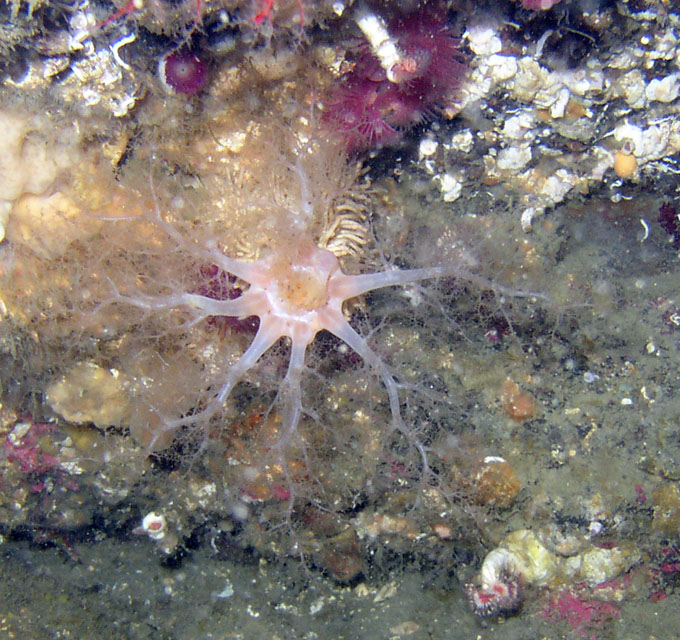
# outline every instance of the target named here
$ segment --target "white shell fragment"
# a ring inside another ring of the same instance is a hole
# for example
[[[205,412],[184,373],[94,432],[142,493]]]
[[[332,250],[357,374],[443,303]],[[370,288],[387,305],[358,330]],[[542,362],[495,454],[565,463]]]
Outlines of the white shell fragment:
[[[661,79],[653,79],[647,86],[645,92],[646,98],[650,101],[657,101],[667,103],[674,101],[680,93],[680,87],[679,74],[676,73],[665,77]]]

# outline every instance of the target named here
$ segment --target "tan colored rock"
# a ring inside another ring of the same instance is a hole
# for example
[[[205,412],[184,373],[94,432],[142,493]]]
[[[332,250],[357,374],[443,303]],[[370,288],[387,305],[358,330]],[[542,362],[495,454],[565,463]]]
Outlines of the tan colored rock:
[[[48,387],[46,396],[48,404],[58,413],[68,421],[79,423],[91,422],[100,427],[120,424],[129,411],[128,400],[121,381],[115,370],[108,370],[90,362],[83,362],[78,364]]]

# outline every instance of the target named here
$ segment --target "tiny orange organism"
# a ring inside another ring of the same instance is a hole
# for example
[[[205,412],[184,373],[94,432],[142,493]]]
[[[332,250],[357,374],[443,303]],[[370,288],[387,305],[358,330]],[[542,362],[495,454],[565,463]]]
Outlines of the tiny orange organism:
[[[476,490],[475,497],[480,504],[508,507],[514,500],[522,487],[514,469],[505,459],[497,457],[489,457],[484,460],[474,480],[474,486]]]
[[[500,399],[503,410],[507,413],[512,420],[520,422],[533,418],[536,414],[537,410],[537,404],[533,394],[520,388],[512,379],[506,378],[501,388]]]

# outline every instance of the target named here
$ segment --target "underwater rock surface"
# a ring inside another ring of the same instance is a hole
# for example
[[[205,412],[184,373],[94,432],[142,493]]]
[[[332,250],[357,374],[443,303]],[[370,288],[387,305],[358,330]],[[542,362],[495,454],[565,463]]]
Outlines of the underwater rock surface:
[[[623,637],[623,632],[662,636],[673,624],[680,519],[677,390],[680,313],[677,285],[680,17],[669,3],[497,2],[484,11],[462,2],[236,1],[152,3],[7,4],[2,10],[0,243],[0,521],[4,574],[0,625],[18,637],[95,634],[82,610],[94,611],[115,637],[315,637],[324,622],[355,637],[440,637],[453,626],[469,636]],[[158,75],[169,57],[201,61],[200,87],[169,92]],[[427,56],[444,51],[449,78]],[[366,123],[387,123],[389,136],[367,132]],[[28,36],[39,38],[31,51],[19,44]]]

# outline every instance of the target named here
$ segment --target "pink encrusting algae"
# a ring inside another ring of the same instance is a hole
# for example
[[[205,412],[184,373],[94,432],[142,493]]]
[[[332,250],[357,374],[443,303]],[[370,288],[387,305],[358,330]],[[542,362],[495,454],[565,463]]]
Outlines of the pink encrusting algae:
[[[607,624],[619,618],[621,614],[619,608],[614,604],[605,601],[584,599],[574,593],[572,589],[567,588],[562,590],[556,595],[550,598],[542,613],[545,618],[552,622],[560,622],[567,626],[578,637],[593,640],[601,636],[602,630]]]

